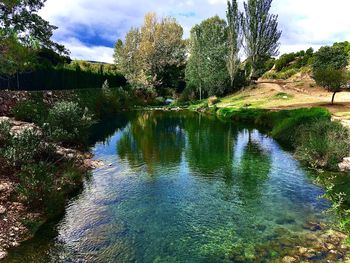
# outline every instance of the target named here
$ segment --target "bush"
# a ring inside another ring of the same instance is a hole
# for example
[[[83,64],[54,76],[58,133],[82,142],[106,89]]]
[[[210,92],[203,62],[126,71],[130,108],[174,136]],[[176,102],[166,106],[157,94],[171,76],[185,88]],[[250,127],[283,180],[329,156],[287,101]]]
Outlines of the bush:
[[[349,135],[349,131],[338,122],[332,122],[328,120],[322,120],[301,127],[299,131],[298,136],[296,151],[298,158],[310,164],[314,167],[318,167],[336,170],[338,162],[341,162],[344,157],[348,156],[350,150]]]
[[[297,137],[296,133],[301,126],[306,123],[310,123],[317,122],[323,120],[330,120],[331,116],[329,112],[325,109],[319,108],[313,108],[309,109],[301,109],[286,111],[275,112],[271,112],[264,116],[261,116],[259,122],[262,123],[269,123],[269,126],[272,127],[271,133],[272,137],[279,141],[288,145],[293,146],[296,137]]]
[[[21,194],[26,198],[27,203],[36,208],[41,207],[44,203],[48,201],[49,197],[54,190],[55,192],[54,179],[54,175],[53,170],[51,165],[43,162],[38,163],[24,165],[19,175],[19,184],[18,189]]]
[[[1,121],[0,124],[0,155],[3,150],[3,149],[9,145],[11,140],[11,133],[10,135],[11,128],[10,123],[7,121]]]
[[[44,121],[47,116],[47,109],[46,105],[42,102],[27,100],[28,101],[24,101],[17,103],[11,112],[13,116],[14,116],[16,120],[28,122],[41,123]]]
[[[26,129],[20,133],[9,138],[8,144],[4,150],[3,155],[12,165],[16,167],[20,167],[27,164],[34,163],[41,161],[52,160],[56,157],[55,150],[54,146],[50,144],[43,141],[43,137],[39,131],[35,129]]]
[[[92,116],[88,113],[87,109],[83,110],[77,103],[64,101],[55,104],[52,109],[50,109],[46,127],[45,128],[48,135],[53,141],[67,145],[85,145],[87,140],[88,130],[93,123]]]

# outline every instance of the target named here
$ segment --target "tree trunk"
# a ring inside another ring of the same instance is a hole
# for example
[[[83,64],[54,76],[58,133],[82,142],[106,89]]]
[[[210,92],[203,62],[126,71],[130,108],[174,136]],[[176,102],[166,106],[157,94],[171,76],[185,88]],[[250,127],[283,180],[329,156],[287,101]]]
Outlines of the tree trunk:
[[[332,96],[332,100],[331,103],[333,106],[334,102],[334,99],[337,92],[334,92]]]

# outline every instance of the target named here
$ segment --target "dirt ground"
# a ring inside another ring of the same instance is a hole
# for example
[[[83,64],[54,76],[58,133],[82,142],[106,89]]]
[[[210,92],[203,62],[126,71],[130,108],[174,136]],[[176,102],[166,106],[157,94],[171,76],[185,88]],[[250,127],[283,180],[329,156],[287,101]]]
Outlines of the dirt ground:
[[[233,107],[231,108],[248,107],[261,108],[274,110],[317,107],[323,107],[328,109],[332,114],[334,119],[340,120],[341,122],[350,127],[350,92],[340,92],[336,94],[334,105],[331,105],[331,101],[332,93],[320,87],[318,87],[312,79],[304,79],[296,81],[291,80],[287,81],[260,81],[255,85],[237,93],[224,98],[221,101],[217,106],[220,107]]]

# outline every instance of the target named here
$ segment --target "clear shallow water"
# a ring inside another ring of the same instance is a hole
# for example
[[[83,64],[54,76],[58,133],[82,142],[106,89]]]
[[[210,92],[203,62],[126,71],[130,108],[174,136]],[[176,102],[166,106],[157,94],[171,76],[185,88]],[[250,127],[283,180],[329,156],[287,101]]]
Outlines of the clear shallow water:
[[[94,139],[99,140],[94,147],[95,158],[103,160],[108,166],[94,171],[92,177],[85,182],[85,188],[82,193],[68,203],[65,215],[60,221],[47,226],[41,230],[37,237],[12,252],[6,262],[225,262],[230,260],[233,252],[238,250],[248,258],[256,246],[277,239],[280,232],[302,233],[304,224],[310,221],[331,221],[324,212],[330,204],[320,197],[323,193],[322,189],[314,185],[298,162],[273,140],[255,130],[239,128],[232,123],[225,123],[193,113],[140,112],[126,116],[121,116],[96,128]]]

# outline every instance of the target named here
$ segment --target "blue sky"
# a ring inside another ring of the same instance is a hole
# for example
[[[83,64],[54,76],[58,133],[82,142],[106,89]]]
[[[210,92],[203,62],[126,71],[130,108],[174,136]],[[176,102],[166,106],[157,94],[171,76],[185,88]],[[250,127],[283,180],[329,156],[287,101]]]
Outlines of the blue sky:
[[[71,58],[112,62],[113,48],[114,44],[118,38],[123,39],[127,31],[132,27],[139,27],[142,23],[145,13],[152,11],[156,12],[159,16],[174,16],[184,28],[184,37],[188,37],[191,27],[205,19],[215,15],[225,18],[226,0],[47,0],[45,7],[40,11],[41,15],[59,28],[54,35],[55,40],[65,45],[71,52]],[[281,53],[296,51],[310,47],[317,49],[321,46],[341,41],[350,40],[350,21],[348,13],[350,9],[350,0],[273,0],[272,12],[279,15],[279,23],[283,33],[281,40]]]

